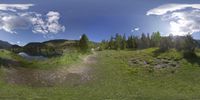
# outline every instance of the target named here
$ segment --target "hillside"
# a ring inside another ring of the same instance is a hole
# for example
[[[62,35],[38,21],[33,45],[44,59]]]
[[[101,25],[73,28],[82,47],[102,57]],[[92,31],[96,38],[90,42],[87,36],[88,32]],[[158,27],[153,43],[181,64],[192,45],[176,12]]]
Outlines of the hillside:
[[[11,48],[12,45],[9,43],[5,41],[0,40],[0,49],[7,49]]]
[[[65,48],[76,47],[78,46],[78,40],[69,40],[61,39],[57,39],[55,40],[51,40],[43,42],[42,43],[48,46],[50,46],[54,48],[67,49]]]
[[[70,40],[58,39],[56,40],[51,40],[43,42],[35,42],[29,43],[23,47],[23,51],[30,54],[31,55],[37,55],[52,56],[64,54],[62,53],[67,50],[71,50],[75,48],[77,48],[78,44],[78,40]]]
[[[197,40],[198,46],[200,49],[200,40]]]

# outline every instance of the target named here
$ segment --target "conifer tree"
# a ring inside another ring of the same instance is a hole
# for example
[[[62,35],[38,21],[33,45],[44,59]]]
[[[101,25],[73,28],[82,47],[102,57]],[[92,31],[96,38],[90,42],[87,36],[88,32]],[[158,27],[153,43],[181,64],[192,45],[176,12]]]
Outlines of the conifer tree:
[[[80,50],[83,52],[88,52],[89,50],[89,39],[88,38],[84,33],[81,37],[80,41],[79,42]]]
[[[126,40],[126,36],[125,33],[122,39],[122,48],[123,50],[126,49],[127,45]]]

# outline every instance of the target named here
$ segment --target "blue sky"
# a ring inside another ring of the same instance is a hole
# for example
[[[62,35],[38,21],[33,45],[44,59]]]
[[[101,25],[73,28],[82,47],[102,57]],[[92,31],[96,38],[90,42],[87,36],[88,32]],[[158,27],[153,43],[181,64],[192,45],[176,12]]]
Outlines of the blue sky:
[[[79,39],[80,35],[84,33],[88,35],[89,39],[93,41],[100,41],[104,39],[109,39],[111,35],[113,35],[117,33],[130,35],[133,34],[138,35],[142,33],[151,33],[156,31],[160,31],[164,35],[174,32],[174,35],[182,35],[186,32],[193,33],[194,38],[200,38],[198,27],[200,29],[196,24],[200,23],[197,16],[191,17],[185,15],[195,15],[199,12],[190,13],[191,11],[195,11],[200,9],[200,1],[198,0],[0,0],[0,4],[5,4],[0,6],[0,18],[7,17],[11,15],[15,17],[5,21],[5,23],[0,23],[0,39],[15,44],[23,45],[29,42],[38,42],[53,39]],[[168,10],[168,12],[160,14],[158,9],[160,9],[163,11]],[[37,20],[32,21],[38,14],[40,15]],[[183,24],[191,26],[190,29],[183,25]],[[18,8],[11,4],[18,4]],[[175,7],[173,9],[167,9]],[[149,11],[149,15],[147,14]],[[41,20],[39,23],[39,19]]]

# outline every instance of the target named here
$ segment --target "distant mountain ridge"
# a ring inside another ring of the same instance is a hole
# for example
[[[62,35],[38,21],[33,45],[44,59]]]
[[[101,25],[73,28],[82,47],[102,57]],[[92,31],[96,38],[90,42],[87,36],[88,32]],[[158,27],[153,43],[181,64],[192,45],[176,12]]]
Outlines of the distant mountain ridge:
[[[197,40],[198,46],[200,49],[200,40]]]
[[[64,51],[68,50],[67,51],[71,50],[70,51],[75,49],[78,48],[78,40],[72,40],[58,39],[54,39],[56,40],[52,40],[41,42],[33,42],[29,43],[22,47],[22,51],[30,54],[31,55],[41,55],[48,56],[57,55],[61,55]]]
[[[56,48],[65,49],[71,47],[77,47],[78,45],[79,40],[72,40],[58,39],[54,39],[56,40],[51,40],[43,42],[41,43],[48,45],[46,46],[50,46]]]
[[[12,47],[13,46],[9,43],[5,41],[0,40],[0,49],[8,49]]]
[[[72,40],[60,39],[56,39],[54,40],[50,40],[42,42],[31,42],[27,44],[24,46],[20,46],[16,44],[13,45],[8,42],[0,40],[0,49],[7,49],[17,53],[22,52],[26,52],[33,53],[33,55],[42,53],[43,55],[45,52],[45,55],[49,55],[50,53],[54,53],[50,55],[56,54],[60,54],[64,51],[62,50],[76,50],[74,49],[78,48],[79,42],[79,40]]]

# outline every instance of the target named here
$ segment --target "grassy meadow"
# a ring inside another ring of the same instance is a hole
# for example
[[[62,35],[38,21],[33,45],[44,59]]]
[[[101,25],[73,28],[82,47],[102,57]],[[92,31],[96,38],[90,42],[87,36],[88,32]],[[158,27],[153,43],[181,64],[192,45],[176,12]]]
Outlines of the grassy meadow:
[[[81,100],[194,100],[194,99],[198,100],[200,97],[200,77],[198,77],[200,74],[200,67],[199,63],[200,59],[198,57],[194,60],[198,62],[190,62],[189,58],[184,58],[183,54],[175,50],[171,50],[167,52],[163,53],[157,52],[157,48],[151,48],[149,49],[131,51],[133,50],[125,50],[117,51],[113,50],[97,51],[97,63],[89,65],[93,70],[92,75],[92,80],[82,84],[65,86],[43,87],[31,87],[22,85],[18,85],[8,84],[3,81],[3,68],[1,68],[1,74],[2,79],[0,81],[0,99],[4,100],[6,99],[10,100],[14,99],[21,100]],[[77,55],[76,57],[69,58],[65,59],[76,59]],[[38,64],[47,63],[45,62],[41,62]],[[200,53],[198,50],[196,54]],[[61,63],[64,64],[69,64],[67,63]]]
[[[11,60],[15,61],[20,63],[20,67],[30,68],[39,69],[50,69],[66,66],[76,63],[80,62],[82,57],[83,57],[88,54],[83,54],[77,51],[72,51],[63,53],[63,54],[64,55],[60,56],[51,57],[45,60],[39,61],[41,60],[34,60],[30,61],[12,52],[5,50],[1,50],[0,53],[0,58]]]

